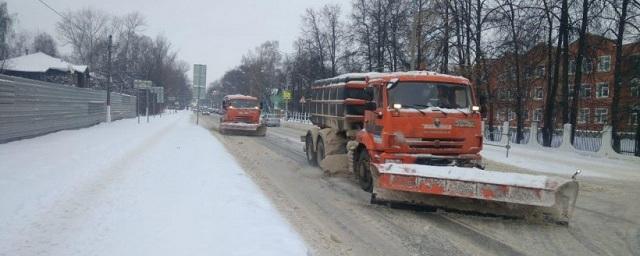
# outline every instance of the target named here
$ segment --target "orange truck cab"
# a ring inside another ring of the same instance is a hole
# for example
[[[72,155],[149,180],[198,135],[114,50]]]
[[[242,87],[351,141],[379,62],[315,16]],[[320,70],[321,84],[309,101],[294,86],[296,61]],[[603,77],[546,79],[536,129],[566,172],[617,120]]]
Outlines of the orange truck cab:
[[[356,140],[359,144],[359,150],[367,150],[373,163],[412,163],[425,165],[446,166],[477,167],[481,166],[481,157],[478,153],[482,150],[483,139],[481,129],[481,116],[474,97],[474,91],[468,80],[463,77],[424,72],[422,73],[394,73],[370,77],[367,81],[366,94],[372,99],[364,106],[363,128],[356,133]]]
[[[220,119],[220,125],[219,129],[222,134],[232,131],[245,132],[251,132],[263,136],[265,135],[266,127],[260,123],[260,117],[261,111],[258,100],[255,96],[237,95],[229,95],[224,97],[222,105],[223,107],[223,114]]]

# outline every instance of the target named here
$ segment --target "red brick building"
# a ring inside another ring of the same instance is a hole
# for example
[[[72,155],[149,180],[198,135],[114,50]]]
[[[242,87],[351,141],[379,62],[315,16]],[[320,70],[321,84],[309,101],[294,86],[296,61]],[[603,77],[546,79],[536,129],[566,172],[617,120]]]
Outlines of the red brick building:
[[[578,111],[578,129],[591,130],[601,130],[603,126],[609,123],[613,92],[615,53],[615,42],[602,36],[588,35],[588,45],[582,69],[583,70]],[[529,126],[532,121],[536,121],[543,125],[543,114],[546,103],[547,87],[549,75],[553,75],[553,70],[549,73],[547,62],[547,46],[542,42],[521,55],[520,88],[524,108],[523,113],[525,126]],[[508,120],[512,126],[516,126],[516,117],[515,112],[517,91],[515,68],[515,56],[511,54],[506,54],[500,58],[488,61],[488,75],[487,80],[489,93],[491,98],[488,108],[487,117],[496,125]],[[640,103],[640,42],[624,44],[623,49],[622,71],[623,77],[620,98],[620,105],[622,118],[621,131],[634,131],[637,124],[636,114],[631,109]],[[571,107],[575,69],[576,71],[575,56],[578,50],[578,43],[575,41],[569,45],[570,51],[569,78],[569,99],[568,106]],[[560,127],[562,122],[562,82],[560,78],[556,100],[556,127]]]

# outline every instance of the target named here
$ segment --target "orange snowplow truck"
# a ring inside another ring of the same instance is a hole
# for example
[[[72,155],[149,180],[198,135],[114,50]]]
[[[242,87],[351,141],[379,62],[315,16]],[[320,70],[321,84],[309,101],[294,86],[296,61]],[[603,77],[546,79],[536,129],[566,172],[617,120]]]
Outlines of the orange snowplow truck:
[[[224,97],[222,104],[224,111],[223,115],[220,118],[219,132],[223,134],[232,133],[247,133],[259,136],[265,136],[266,132],[266,126],[260,123],[260,118],[261,110],[257,98],[255,97],[237,94],[239,95],[229,95]]]
[[[578,190],[578,183],[573,180],[534,175],[484,170],[480,153],[483,143],[482,125],[480,110],[475,101],[474,91],[467,78],[428,72],[416,71],[400,73],[363,73],[349,74],[317,81],[313,84],[309,109],[314,127],[301,137],[308,161],[313,165],[333,164],[337,161],[344,160],[349,169],[358,180],[362,189],[371,193],[371,203],[403,203],[425,205],[458,210],[512,216],[551,218],[559,222],[568,222],[573,211]]]

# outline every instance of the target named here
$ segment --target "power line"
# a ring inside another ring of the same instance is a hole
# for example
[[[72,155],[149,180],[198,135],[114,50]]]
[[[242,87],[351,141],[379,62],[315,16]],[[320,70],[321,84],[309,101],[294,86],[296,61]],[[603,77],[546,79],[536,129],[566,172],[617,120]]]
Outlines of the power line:
[[[65,20],[69,20],[66,17],[56,10],[51,6],[45,2],[43,1],[45,0],[37,0],[41,3],[56,14]]]

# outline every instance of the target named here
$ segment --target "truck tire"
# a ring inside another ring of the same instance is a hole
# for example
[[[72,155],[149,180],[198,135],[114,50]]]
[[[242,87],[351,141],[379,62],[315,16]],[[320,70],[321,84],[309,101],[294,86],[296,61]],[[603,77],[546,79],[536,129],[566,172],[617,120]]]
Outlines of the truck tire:
[[[325,147],[322,137],[318,137],[317,141],[316,152],[316,160],[318,164],[325,158]]]
[[[305,141],[305,145],[306,157],[308,161],[308,163],[312,166],[316,166],[318,165],[317,156],[314,150],[313,144],[312,137],[309,133],[306,137]]]
[[[367,150],[361,150],[360,154],[358,158],[357,166],[355,166],[357,173],[356,173],[360,187],[365,191],[372,192],[373,188],[373,180],[371,170],[370,158]]]

